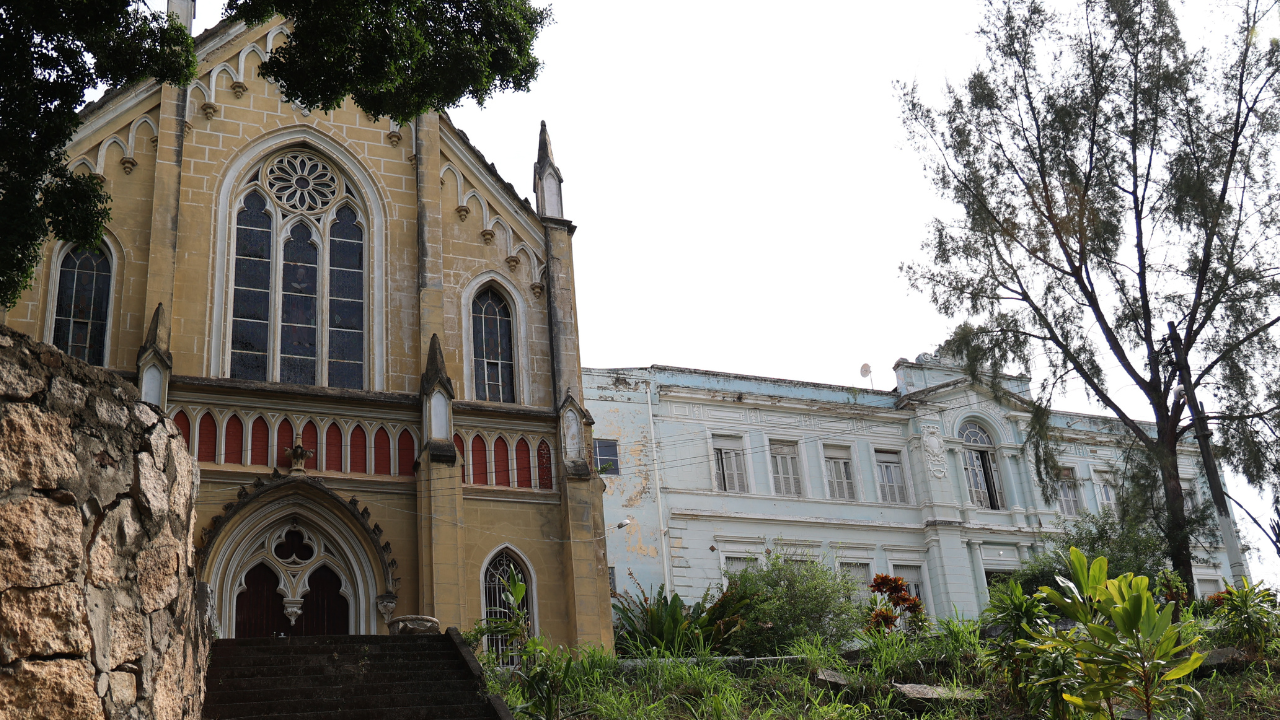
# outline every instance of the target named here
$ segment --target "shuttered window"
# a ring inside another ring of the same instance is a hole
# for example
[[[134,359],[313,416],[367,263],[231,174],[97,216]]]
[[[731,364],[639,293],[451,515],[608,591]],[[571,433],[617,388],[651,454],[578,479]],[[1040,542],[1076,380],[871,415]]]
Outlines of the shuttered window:
[[[741,445],[741,439],[736,437],[726,437],[718,436],[713,438],[713,445],[715,465],[715,479],[717,489],[726,492],[744,493],[748,492],[745,461]]]
[[[919,597],[923,604],[925,602],[922,577],[923,579],[922,568],[918,565],[902,565],[894,564],[893,571],[895,575],[903,578],[908,587],[908,591],[911,595]]]
[[[1061,468],[1060,497],[1060,510],[1064,516],[1073,517],[1079,515],[1081,508],[1081,500],[1074,468]]]
[[[909,502],[907,490],[898,453],[877,450],[875,454],[878,485],[881,502],[895,504],[905,504]]]
[[[770,446],[770,451],[775,494],[779,495],[802,496],[800,465],[797,444],[791,443],[772,442]]]
[[[851,453],[849,448],[827,446],[824,450],[825,461],[824,462],[830,498],[844,500],[857,500],[857,493],[852,471]]]

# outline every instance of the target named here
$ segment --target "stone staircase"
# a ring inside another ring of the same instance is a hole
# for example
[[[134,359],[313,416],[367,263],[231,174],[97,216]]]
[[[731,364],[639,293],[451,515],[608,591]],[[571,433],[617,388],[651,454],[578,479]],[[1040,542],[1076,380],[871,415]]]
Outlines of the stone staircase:
[[[482,669],[455,627],[442,634],[351,636],[325,636],[215,640],[207,676],[203,717],[207,720],[251,719],[298,720],[513,720],[502,698],[483,695]]]

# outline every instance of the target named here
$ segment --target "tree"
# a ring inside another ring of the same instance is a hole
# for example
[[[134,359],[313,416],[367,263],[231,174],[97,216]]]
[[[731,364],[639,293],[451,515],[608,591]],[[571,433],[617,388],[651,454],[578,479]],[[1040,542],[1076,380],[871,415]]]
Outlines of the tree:
[[[104,224],[109,218],[108,197],[99,178],[69,173],[64,149],[81,123],[76,110],[83,104],[86,91],[101,85],[126,85],[147,77],[183,85],[193,80],[196,64],[191,37],[176,17],[148,11],[144,4],[130,0],[103,0],[99,2],[75,2],[68,0],[6,2],[0,10],[0,66],[7,68],[0,76],[0,305],[11,308],[29,285],[43,243],[50,234],[85,247],[96,247]]]
[[[111,201],[97,177],[70,174],[64,149],[81,123],[78,113],[88,91],[100,86],[122,87],[147,78],[182,86],[193,81],[197,65],[191,35],[176,15],[151,12],[142,0],[98,0],[91,2],[18,0],[0,7],[0,61],[7,70],[0,76],[0,306],[11,308],[29,285],[43,244],[51,235],[85,248],[98,245]],[[332,110],[350,95],[361,109],[376,117],[390,116],[403,123],[430,109],[444,110],[469,97],[481,103],[497,91],[529,89],[541,65],[531,50],[538,33],[550,20],[550,12],[523,0],[356,0],[340,3],[315,3],[298,0],[229,0],[227,15],[254,25],[280,15],[293,19],[290,36],[259,68],[264,77],[279,83],[286,97],[312,109]]]
[[[1220,456],[1257,488],[1280,485],[1280,412],[1280,376],[1275,329],[1280,320],[1275,169],[1270,153],[1278,131],[1276,80],[1280,67],[1280,43],[1260,36],[1261,21],[1275,13],[1274,3],[1241,0],[1239,23],[1229,44],[1212,52],[1188,52],[1169,0],[1081,0],[1072,13],[1053,13],[1036,0],[992,0],[980,31],[986,42],[986,62],[959,87],[947,86],[944,105],[931,108],[913,87],[902,87],[904,120],[940,192],[959,206],[956,219],[936,219],[924,246],[932,262],[902,266],[907,279],[949,317],[962,317],[943,349],[963,357],[972,377],[1043,361],[1050,372],[1040,387],[1032,425],[1037,477],[1047,500],[1056,476],[1047,406],[1074,378],[1138,440],[1158,466],[1167,511],[1170,561],[1193,589],[1191,540],[1187,528],[1175,449],[1191,430],[1165,323],[1174,322],[1193,367],[1193,385],[1214,399],[1204,417],[1215,427]],[[1116,389],[1134,387],[1141,403],[1126,402]]]

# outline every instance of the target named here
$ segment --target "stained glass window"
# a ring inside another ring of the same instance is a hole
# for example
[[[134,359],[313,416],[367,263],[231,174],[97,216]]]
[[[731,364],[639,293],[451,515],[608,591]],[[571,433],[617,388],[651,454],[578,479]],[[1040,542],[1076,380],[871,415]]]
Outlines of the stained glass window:
[[[91,364],[101,366],[105,360],[106,331],[111,284],[111,263],[105,254],[94,250],[71,251],[64,257],[61,264],[55,313],[53,344],[68,354]]]
[[[316,385],[316,344],[317,248],[312,239],[312,231],[307,225],[300,223],[290,229],[290,238],[284,245],[282,273],[280,349],[280,382],[308,385]]]
[[[241,210],[237,214],[235,271],[230,374],[232,378],[262,381],[268,380],[268,345],[270,310],[271,268],[271,216],[266,210],[266,202],[258,192],[251,192],[244,199]]]
[[[329,163],[303,150],[291,150],[269,161],[249,178],[251,187],[237,211],[235,222],[235,254],[229,374],[231,378],[356,389],[365,388],[365,329],[367,324],[366,229],[356,205],[344,196],[357,197]]]
[[[511,312],[504,298],[494,288],[487,288],[476,295],[472,308],[472,322],[475,392],[478,400],[496,402],[515,403]]]

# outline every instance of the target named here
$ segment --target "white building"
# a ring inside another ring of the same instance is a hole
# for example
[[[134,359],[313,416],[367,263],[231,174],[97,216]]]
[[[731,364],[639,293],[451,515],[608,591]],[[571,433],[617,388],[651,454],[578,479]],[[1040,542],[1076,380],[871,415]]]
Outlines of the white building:
[[[1107,418],[1061,413],[1055,415],[1064,478],[1053,501],[1046,504],[1022,448],[1029,414],[1013,396],[1001,404],[957,368],[926,354],[895,363],[896,390],[880,391],[669,367],[583,370],[585,404],[593,416],[596,459],[606,483],[604,503],[609,560],[618,590],[631,586],[631,572],[647,590],[663,584],[688,599],[723,580],[724,573],[773,551],[807,555],[864,578],[888,572],[908,579],[932,613],[975,615],[985,604],[991,575],[1011,571],[1044,547],[1063,518],[1114,500],[1111,482],[1124,436]],[[1230,572],[1224,551],[1218,548],[1211,564],[1195,567],[1198,594],[1217,591]],[[1187,489],[1208,497],[1195,444],[1185,444],[1180,461]],[[1028,393],[1028,378],[1008,377],[1004,383],[1015,395]]]

